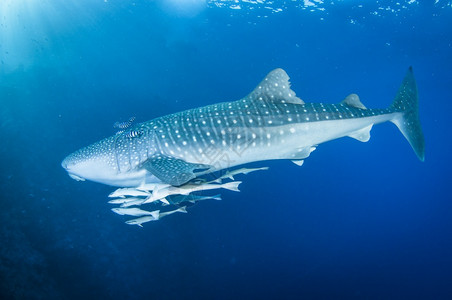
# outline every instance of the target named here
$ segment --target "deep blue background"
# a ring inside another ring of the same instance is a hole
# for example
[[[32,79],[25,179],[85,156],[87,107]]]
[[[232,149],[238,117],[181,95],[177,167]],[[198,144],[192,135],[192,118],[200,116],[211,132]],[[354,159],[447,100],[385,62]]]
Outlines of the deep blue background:
[[[0,204],[0,298],[76,298],[85,297],[180,299],[192,298],[229,299],[233,298],[284,299],[360,299],[452,299],[452,204],[450,195],[451,173],[451,127],[449,116],[452,106],[452,7],[444,1],[415,3],[395,13],[383,9],[378,17],[370,13],[379,9],[374,3],[363,7],[340,2],[312,12],[288,4],[284,12],[272,13],[267,9],[241,10],[213,7],[188,14],[155,1],[87,1],[83,3],[53,1],[27,2],[6,0],[0,7]],[[112,123],[136,115],[138,122],[189,108],[242,98],[271,70],[280,66],[290,74],[293,88],[305,102],[338,102],[354,91],[368,107],[388,107],[409,65],[413,65],[420,95],[420,114],[426,140],[426,161],[421,163],[393,124],[375,126],[368,144],[346,138],[320,145],[301,168],[285,160],[254,164],[270,166],[270,170],[245,176],[240,193],[223,192],[223,201],[202,202],[188,211],[139,228],[124,224],[125,219],[111,212],[106,196],[114,189],[105,185],[71,180],[59,164],[68,153],[114,133]],[[380,1],[381,7],[397,7],[394,1]]]

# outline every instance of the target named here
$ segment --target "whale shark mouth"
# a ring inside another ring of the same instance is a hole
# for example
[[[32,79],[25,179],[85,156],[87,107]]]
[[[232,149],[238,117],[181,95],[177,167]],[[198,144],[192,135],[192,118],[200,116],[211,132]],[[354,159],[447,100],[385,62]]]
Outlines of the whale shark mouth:
[[[69,173],[68,174],[71,178],[76,180],[77,181],[85,181],[85,178],[83,178],[79,176]]]

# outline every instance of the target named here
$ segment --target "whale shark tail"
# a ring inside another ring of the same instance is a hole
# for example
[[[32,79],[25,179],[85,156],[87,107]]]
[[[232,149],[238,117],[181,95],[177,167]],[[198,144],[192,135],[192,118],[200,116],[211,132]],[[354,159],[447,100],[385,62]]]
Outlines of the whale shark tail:
[[[418,95],[417,88],[412,68],[410,66],[406,75],[402,82],[402,83],[394,100],[389,109],[394,112],[402,112],[402,114],[391,120],[400,130],[410,144],[417,156],[422,161],[424,161],[425,155],[425,142],[419,118],[418,107]]]

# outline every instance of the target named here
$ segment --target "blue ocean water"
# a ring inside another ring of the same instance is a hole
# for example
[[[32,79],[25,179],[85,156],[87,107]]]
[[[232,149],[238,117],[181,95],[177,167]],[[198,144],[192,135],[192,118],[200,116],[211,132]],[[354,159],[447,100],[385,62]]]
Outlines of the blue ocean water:
[[[452,3],[448,1],[318,1],[214,0],[106,1],[45,1],[1,0],[0,5],[0,219],[0,298],[5,299],[77,299],[83,298],[142,299],[452,299],[452,219],[450,150],[452,146],[449,115],[452,108]],[[112,123],[135,116],[139,122],[187,109],[240,98],[248,94],[268,72],[278,67],[288,71],[294,91],[306,102],[338,103],[349,93],[358,93],[366,107],[381,108],[389,106],[409,65],[413,67],[419,90],[421,120],[426,142],[426,162],[420,162],[396,127],[388,123],[374,127],[368,144],[345,138],[320,145],[301,168],[288,161],[270,161],[252,166],[269,166],[271,170],[244,175],[240,193],[222,191],[223,201],[204,201],[190,208],[188,214],[178,214],[140,227],[123,224],[126,219],[111,212],[107,196],[114,188],[97,183],[73,181],[59,165],[67,154],[114,133]]]

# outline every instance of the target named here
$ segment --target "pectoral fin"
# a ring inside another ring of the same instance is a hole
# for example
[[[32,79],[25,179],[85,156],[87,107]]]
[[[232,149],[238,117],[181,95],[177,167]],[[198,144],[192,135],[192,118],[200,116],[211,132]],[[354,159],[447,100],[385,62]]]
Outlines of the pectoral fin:
[[[211,168],[211,166],[202,164],[197,164],[189,163],[183,160],[176,158],[158,154],[160,155],[155,155],[149,158],[146,162],[141,165],[147,170],[159,179],[165,183],[170,184],[174,186],[179,186],[197,177],[197,173],[203,172]]]
[[[306,158],[310,156],[310,152],[311,153],[317,148],[313,146],[309,146],[311,147],[297,148],[295,152],[290,155],[292,156],[288,157],[288,158],[295,162],[296,161],[304,160]]]

